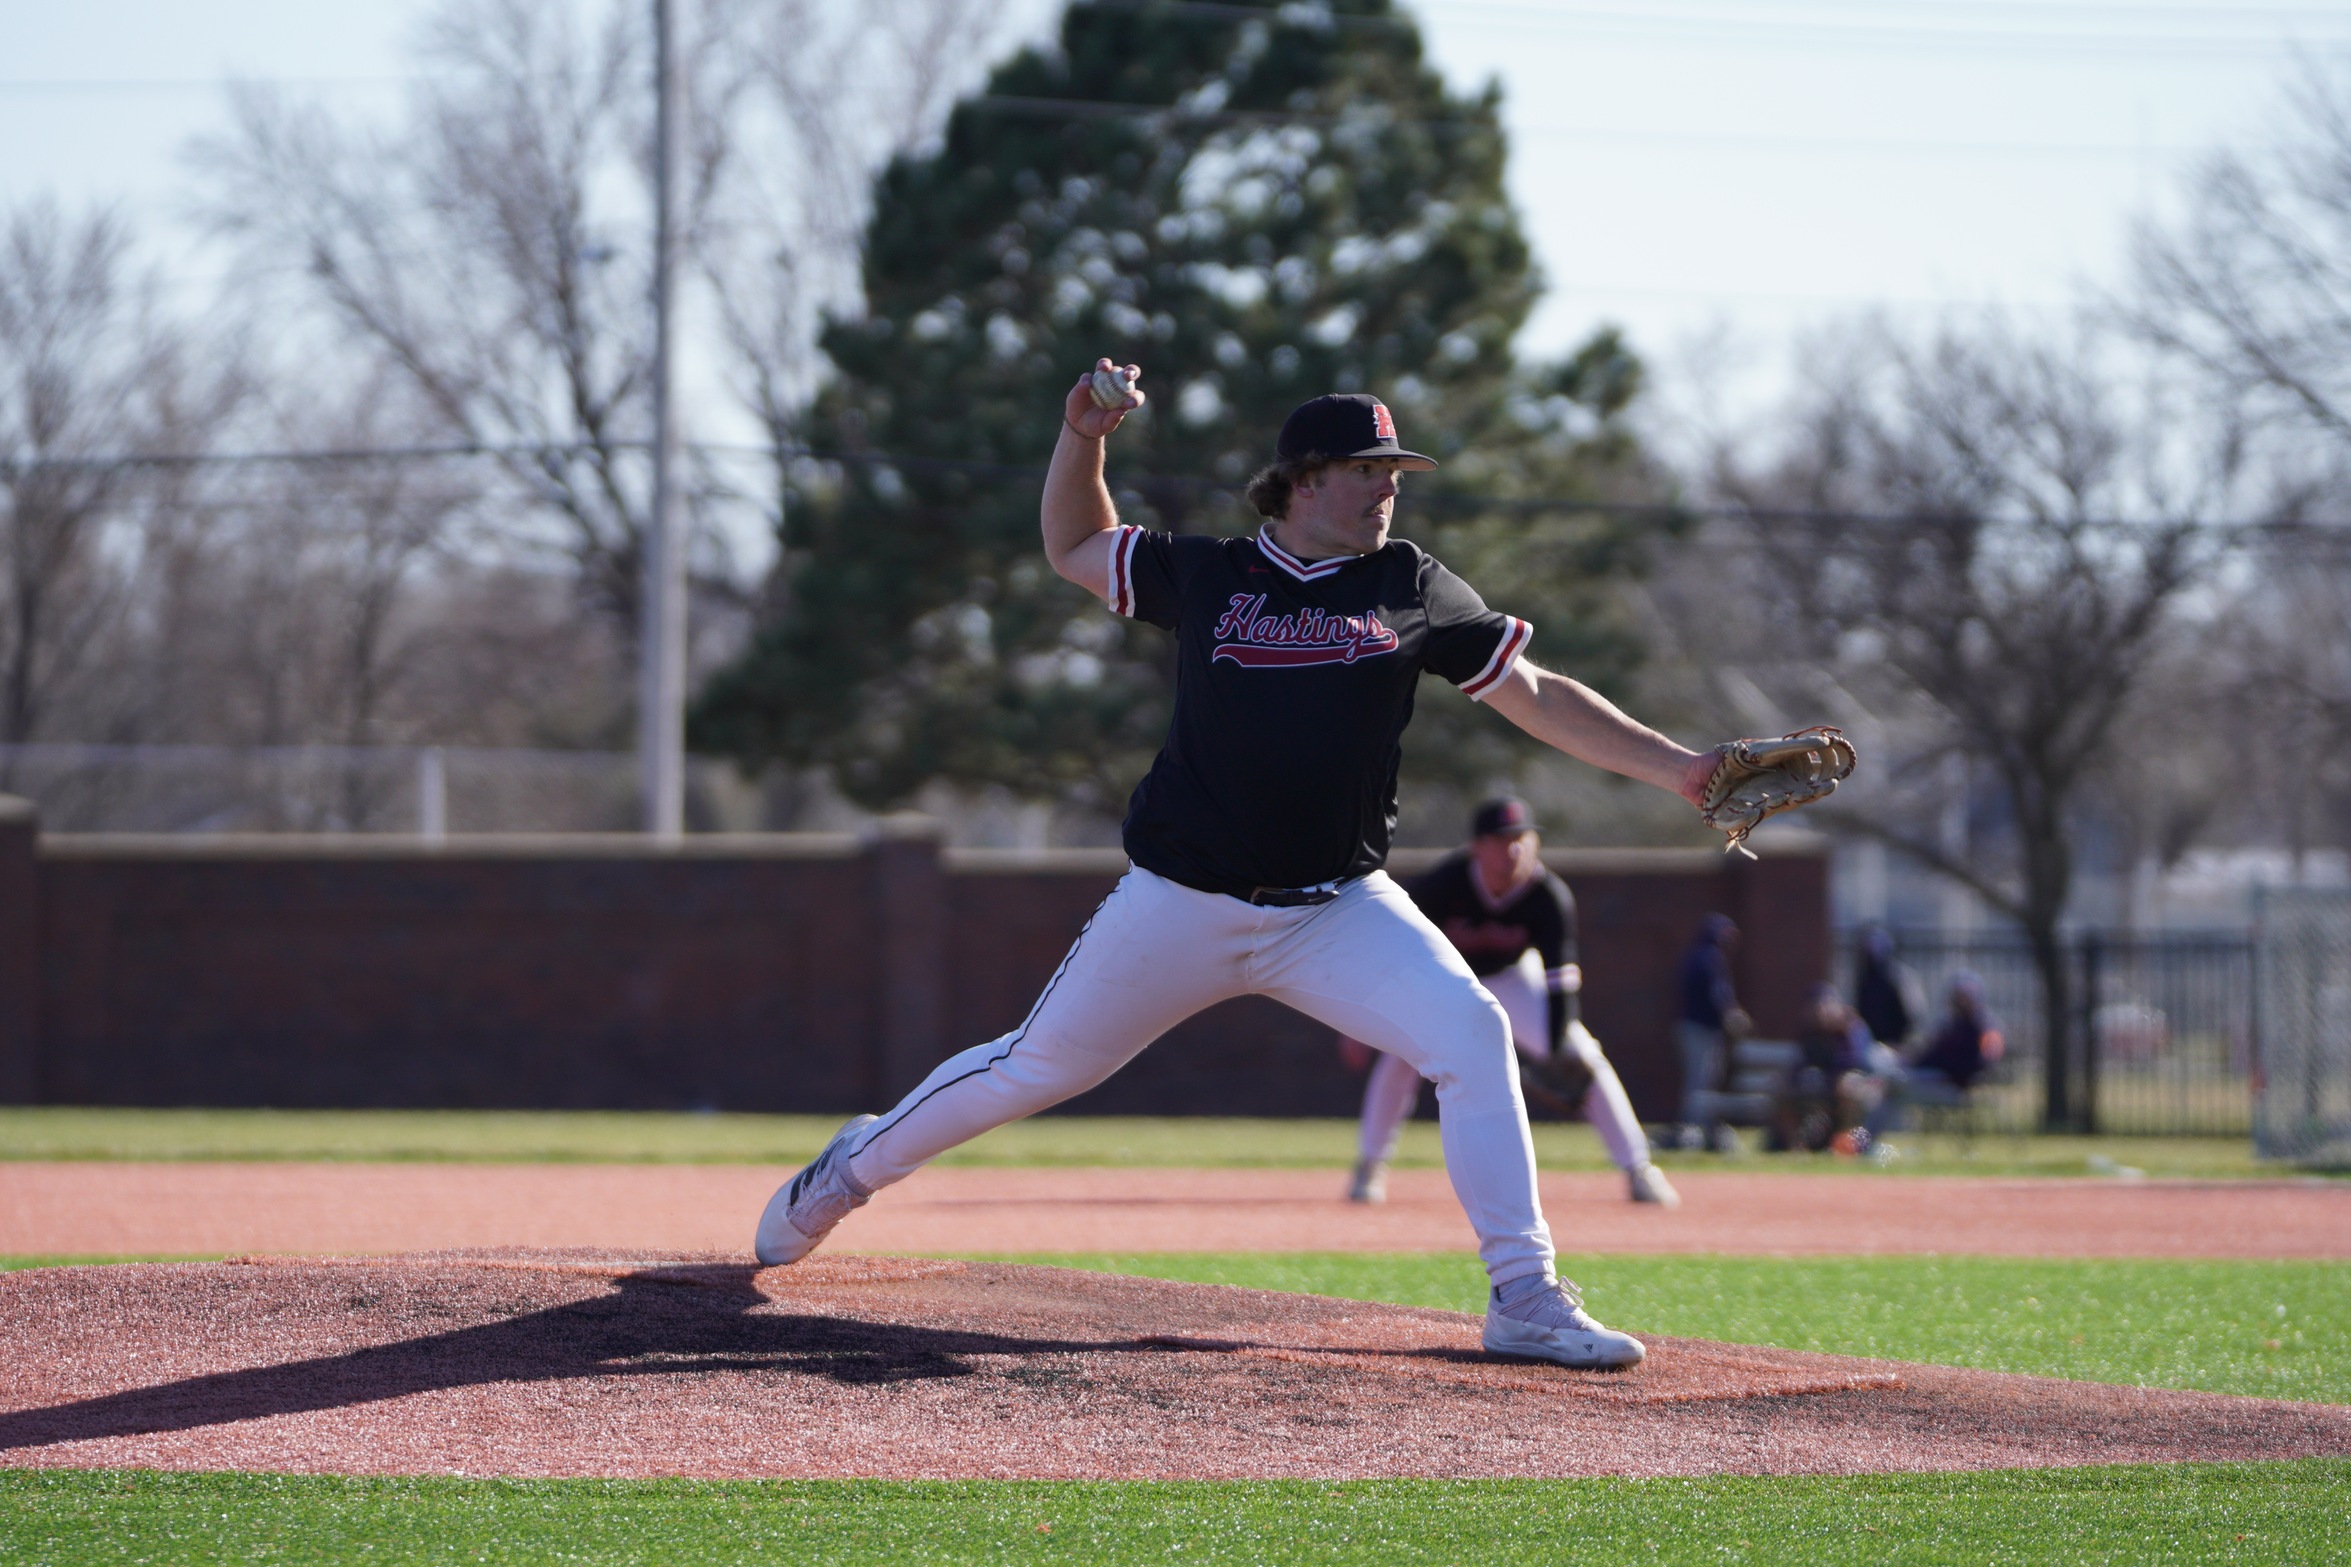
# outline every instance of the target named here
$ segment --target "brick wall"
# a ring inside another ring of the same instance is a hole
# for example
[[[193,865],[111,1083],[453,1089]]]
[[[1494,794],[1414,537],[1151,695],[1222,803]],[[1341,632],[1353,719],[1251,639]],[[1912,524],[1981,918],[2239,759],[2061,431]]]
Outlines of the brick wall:
[[[667,851],[621,836],[454,840],[438,849],[391,839],[42,837],[23,806],[0,799],[0,1101],[48,1103],[327,1106],[679,1107],[828,1112],[880,1107],[946,1054],[1016,1026],[1078,929],[1124,867],[1116,853],[941,851],[934,823],[893,817],[870,836],[699,836]],[[1829,960],[1825,860],[1800,848],[1752,862],[1699,850],[1554,854],[1582,904],[1588,1014],[1646,1117],[1667,1113],[1678,1083],[1671,1047],[1672,967],[1705,913],[1729,912],[1749,933],[1737,963],[1742,993],[1765,1031],[1785,1031]],[[1243,998],[1192,1018],[1071,1109],[1099,1113],[1352,1114],[1361,1083],[1337,1064],[1329,1030],[1270,1002]],[[1396,869],[1416,870],[1433,856],[1404,853]]]

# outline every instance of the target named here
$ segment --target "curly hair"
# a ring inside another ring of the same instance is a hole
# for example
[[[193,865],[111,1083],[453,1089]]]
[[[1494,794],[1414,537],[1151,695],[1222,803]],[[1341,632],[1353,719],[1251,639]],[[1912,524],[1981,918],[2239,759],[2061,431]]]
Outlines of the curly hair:
[[[1302,480],[1309,479],[1324,468],[1343,459],[1329,454],[1314,452],[1291,458],[1281,458],[1261,469],[1247,483],[1246,496],[1253,509],[1268,519],[1282,520],[1285,516],[1294,486]]]

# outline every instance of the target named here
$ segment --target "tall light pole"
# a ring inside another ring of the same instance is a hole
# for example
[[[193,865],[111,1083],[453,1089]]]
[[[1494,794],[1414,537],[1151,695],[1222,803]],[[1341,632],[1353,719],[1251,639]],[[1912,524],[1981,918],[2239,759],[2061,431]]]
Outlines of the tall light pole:
[[[676,0],[654,0],[656,115],[653,410],[655,427],[652,504],[643,546],[640,626],[639,761],[645,832],[668,841],[681,836],[683,823],[683,712],[685,692],[685,530],[681,491],[685,457],[674,381],[679,237],[677,206],[684,138],[682,68],[676,41]]]

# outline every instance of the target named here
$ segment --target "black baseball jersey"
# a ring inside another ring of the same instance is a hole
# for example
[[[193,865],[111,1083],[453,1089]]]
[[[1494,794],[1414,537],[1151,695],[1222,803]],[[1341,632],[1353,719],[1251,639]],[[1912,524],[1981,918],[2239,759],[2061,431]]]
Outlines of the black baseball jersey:
[[[1178,638],[1178,685],[1168,738],[1130,801],[1123,842],[1134,864],[1199,890],[1245,896],[1259,888],[1301,888],[1368,873],[1384,864],[1395,824],[1401,736],[1411,716],[1419,675],[1429,669],[1480,698],[1506,675],[1532,636],[1527,623],[1487,608],[1474,590],[1409,541],[1394,540],[1372,555],[1305,562],[1280,549],[1266,528],[1254,539],[1182,536],[1125,526],[1113,545],[1109,602],[1115,611],[1173,630]]]
[[[1449,857],[1407,886],[1412,898],[1431,922],[1441,928],[1476,975],[1491,975],[1513,966],[1531,946],[1536,950],[1555,987],[1576,959],[1576,916],[1572,894],[1561,878],[1546,870],[1498,904],[1490,899],[1475,875],[1473,858],[1465,851]]]

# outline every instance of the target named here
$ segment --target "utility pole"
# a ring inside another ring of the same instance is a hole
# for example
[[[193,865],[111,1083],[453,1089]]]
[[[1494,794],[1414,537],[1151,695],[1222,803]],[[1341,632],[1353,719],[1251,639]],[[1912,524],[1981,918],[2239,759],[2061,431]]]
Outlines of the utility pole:
[[[682,71],[676,37],[677,0],[653,0],[656,103],[653,408],[655,429],[652,506],[643,546],[640,625],[639,760],[645,831],[662,840],[677,840],[683,827],[683,727],[686,599],[684,573],[683,444],[675,383],[675,348],[680,227],[677,209],[684,136]]]

